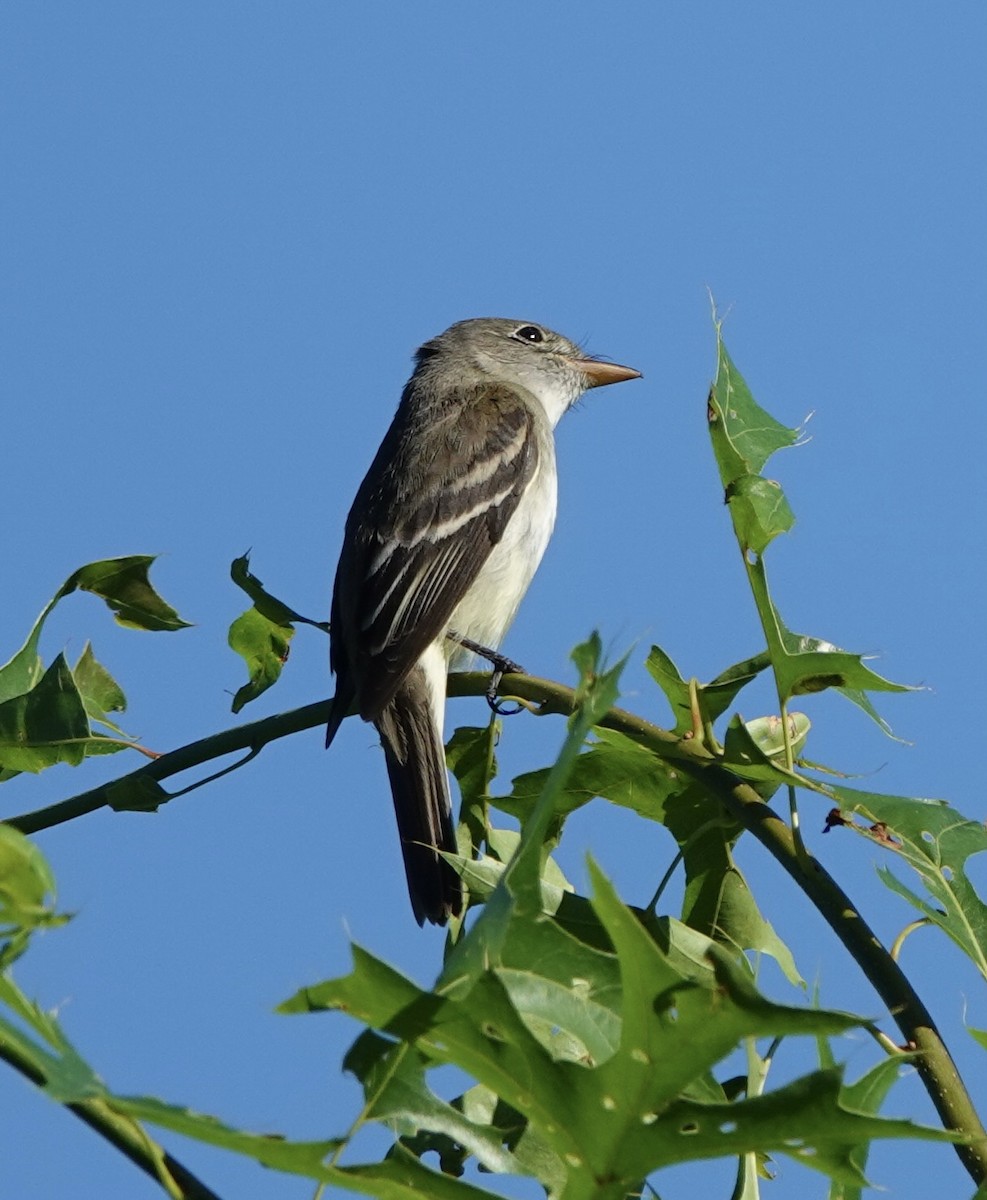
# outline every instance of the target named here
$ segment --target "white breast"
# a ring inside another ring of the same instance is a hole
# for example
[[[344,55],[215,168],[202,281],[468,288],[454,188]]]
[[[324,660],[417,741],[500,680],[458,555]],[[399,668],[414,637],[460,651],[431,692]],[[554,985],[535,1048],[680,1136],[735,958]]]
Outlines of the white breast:
[[[497,648],[511,623],[544,553],[554,527],[557,504],[557,479],[553,436],[546,430],[539,447],[539,465],[517,507],[507,524],[502,539],[494,548],[475,581],[452,614],[448,628],[488,648]],[[470,655],[447,643],[452,665],[461,665]]]

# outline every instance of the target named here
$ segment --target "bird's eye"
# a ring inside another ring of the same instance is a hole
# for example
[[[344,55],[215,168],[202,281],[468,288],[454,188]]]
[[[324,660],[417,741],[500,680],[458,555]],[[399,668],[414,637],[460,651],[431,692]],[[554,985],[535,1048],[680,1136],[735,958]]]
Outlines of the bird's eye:
[[[520,340],[535,344],[544,342],[544,337],[543,333],[538,327],[531,325],[525,325],[518,329],[513,336]]]

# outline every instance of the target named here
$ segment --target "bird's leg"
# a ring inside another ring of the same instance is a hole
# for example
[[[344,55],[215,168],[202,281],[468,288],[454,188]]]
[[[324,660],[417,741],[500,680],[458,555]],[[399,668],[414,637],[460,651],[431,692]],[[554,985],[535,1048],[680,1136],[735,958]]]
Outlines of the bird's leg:
[[[493,669],[485,695],[488,704],[492,710],[499,715],[515,715],[523,709],[519,703],[512,707],[505,706],[496,696],[503,676],[510,673],[525,674],[524,668],[509,658],[464,636],[450,630],[446,636],[467,650],[481,657],[491,664]]]

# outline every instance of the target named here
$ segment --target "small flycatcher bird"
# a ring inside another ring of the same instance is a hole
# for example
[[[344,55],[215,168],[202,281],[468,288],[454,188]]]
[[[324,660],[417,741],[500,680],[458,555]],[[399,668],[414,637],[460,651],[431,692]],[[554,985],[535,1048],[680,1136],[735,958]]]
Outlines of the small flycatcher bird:
[[[457,852],[443,741],[447,672],[475,651],[497,650],[548,544],[556,516],[557,482],[553,429],[561,417],[586,389],[640,377],[637,370],[586,356],[574,343],[542,326],[521,320],[481,318],[459,322],[422,346],[392,422],[350,509],[335,580],[331,614],[331,666],[338,682],[325,742],[328,746],[351,709],[375,725],[382,739],[415,919],[442,924],[463,910],[461,878],[439,852]]]

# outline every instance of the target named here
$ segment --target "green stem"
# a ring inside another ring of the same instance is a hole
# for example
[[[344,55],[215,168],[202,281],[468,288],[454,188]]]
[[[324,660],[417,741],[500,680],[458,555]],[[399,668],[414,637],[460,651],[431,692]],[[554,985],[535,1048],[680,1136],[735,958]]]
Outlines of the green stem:
[[[79,794],[55,805],[7,819],[5,823],[26,834],[35,833],[111,805],[110,792],[124,784],[139,783],[141,779],[158,782],[226,755],[247,750],[252,759],[267,743],[327,723],[332,701],[324,701],[226,730],[162,755],[127,775]],[[185,788],[180,795],[191,789]]]
[[[219,1200],[218,1196],[178,1161],[156,1144],[138,1123],[113,1111],[104,1100],[93,1099],[67,1103],[64,1107],[96,1132],[160,1185],[174,1200]],[[47,1082],[34,1062],[9,1040],[0,1034],[0,1058],[41,1089]]]
[[[978,1186],[987,1179],[987,1136],[972,1101],[933,1018],[899,966],[871,930],[848,897],[820,863],[806,851],[800,853],[790,828],[751,788],[720,767],[712,767],[709,781],[718,796],[722,795],[730,812],[753,834],[801,888],[839,938],[883,1000],[902,1033],[908,1047],[918,1051],[914,1063],[945,1126],[973,1138],[969,1144],[956,1144],[957,1154]]]

